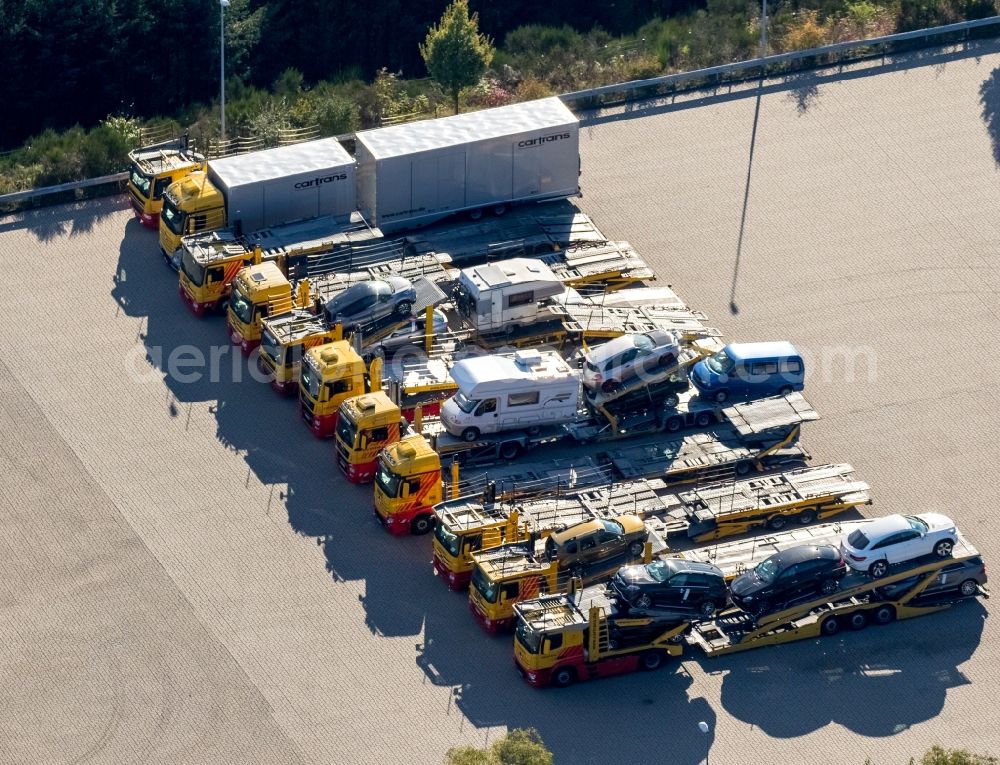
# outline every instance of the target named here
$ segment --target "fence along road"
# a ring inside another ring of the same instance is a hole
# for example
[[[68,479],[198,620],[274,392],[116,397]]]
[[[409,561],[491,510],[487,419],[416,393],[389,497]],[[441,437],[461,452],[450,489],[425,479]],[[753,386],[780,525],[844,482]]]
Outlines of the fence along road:
[[[487,639],[469,617],[464,600],[431,579],[427,538],[392,539],[371,520],[371,489],[344,484],[333,466],[330,444],[315,442],[297,420],[294,407],[222,360],[216,381],[183,382],[148,366],[144,357],[227,346],[221,322],[196,320],[177,302],[175,277],[159,264],[155,239],[117,198],[46,209],[0,220],[0,265],[20,274],[26,253],[32,257],[31,289],[10,290],[0,309],[4,332],[0,388],[0,537],[7,594],[0,668],[0,751],[13,762],[105,761],[435,763],[451,745],[492,741],[504,726],[536,726],[561,762],[639,762],[656,755],[679,765],[702,762],[736,763],[753,750],[776,762],[905,762],[935,742],[1000,752],[993,691],[1000,662],[998,634],[979,606],[841,637],[822,646],[805,643],[583,685],[564,693],[534,692],[511,669],[509,641]],[[895,59],[887,69],[814,75],[654,109],[641,120],[627,113],[584,131],[582,206],[611,237],[632,241],[665,281],[733,338],[789,337],[812,356],[809,397],[824,417],[804,437],[817,462],[849,460],[872,486],[875,513],[935,509],[955,516],[989,561],[1000,555],[990,475],[1000,456],[994,432],[999,362],[981,338],[997,337],[997,164],[980,91],[987,93],[987,116],[998,104],[998,46],[984,43],[967,52],[926,51]],[[822,358],[830,342],[873,352],[878,376],[870,383],[862,354],[851,384]],[[967,350],[937,363],[936,348]],[[736,263],[744,201],[746,212],[740,263]],[[746,195],[751,136],[757,142]]]

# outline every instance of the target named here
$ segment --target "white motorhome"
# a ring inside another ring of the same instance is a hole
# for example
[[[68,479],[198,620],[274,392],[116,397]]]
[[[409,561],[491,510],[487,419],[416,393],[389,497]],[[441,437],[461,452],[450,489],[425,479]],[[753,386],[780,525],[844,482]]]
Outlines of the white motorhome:
[[[566,287],[543,261],[531,258],[515,258],[462,269],[459,276],[455,302],[459,312],[477,332],[486,333],[509,330],[558,317],[559,311],[554,301],[545,301],[565,293]]]
[[[577,414],[580,392],[580,374],[555,352],[543,352],[533,349],[519,351],[512,355],[494,355],[459,360],[451,367],[451,375],[460,390],[441,405],[441,420],[448,432],[467,441],[476,441],[481,435],[513,430],[527,430],[530,434],[545,426],[572,421]]]

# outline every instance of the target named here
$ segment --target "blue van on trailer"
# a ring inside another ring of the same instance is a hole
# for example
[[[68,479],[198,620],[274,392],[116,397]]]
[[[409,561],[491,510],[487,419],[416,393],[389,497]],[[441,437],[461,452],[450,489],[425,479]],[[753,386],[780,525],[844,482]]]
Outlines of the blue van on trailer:
[[[750,343],[733,343],[693,366],[688,377],[701,394],[718,402],[740,398],[759,398],[790,393],[804,389],[804,363],[801,356],[792,344],[785,341]]]

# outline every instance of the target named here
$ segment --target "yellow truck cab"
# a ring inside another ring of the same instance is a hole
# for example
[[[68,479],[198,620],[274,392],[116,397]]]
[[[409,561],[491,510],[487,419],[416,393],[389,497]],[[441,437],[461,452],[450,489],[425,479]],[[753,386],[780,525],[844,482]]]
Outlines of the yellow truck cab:
[[[163,255],[169,262],[173,254],[181,245],[181,236],[222,228],[225,223],[224,199],[220,191],[210,181],[207,171],[199,170],[190,173],[169,186],[164,194],[159,224],[160,247]]]
[[[127,187],[130,202],[136,215],[144,226],[157,230],[165,192],[170,185],[193,172],[204,169],[204,156],[189,148],[186,136],[181,138],[140,148],[129,152],[130,167]]]
[[[445,582],[450,589],[457,591],[467,586],[471,578],[474,566],[473,555],[480,550],[493,548],[502,544],[523,541],[529,538],[529,530],[520,523],[520,515],[516,509],[502,516],[491,514],[473,497],[469,502],[458,500],[445,502],[434,508],[435,532],[433,543],[433,564],[435,571]]]
[[[626,514],[613,519],[592,519],[552,533],[543,539],[533,539],[523,543],[507,544],[473,554],[474,568],[469,588],[469,609],[486,632],[494,633],[511,625],[514,619],[514,603],[548,594],[568,591],[571,578],[579,579],[585,586],[609,578],[627,563],[642,558],[645,551],[648,532],[643,520],[639,515]]]
[[[635,618],[622,612],[603,586],[599,585],[574,593],[545,596],[515,605],[516,623],[514,646],[515,665],[526,681],[536,687],[550,685],[565,687],[575,682],[642,669],[652,671],[661,668],[670,657],[680,657],[684,649],[681,641],[690,624],[673,614]]]
[[[281,394],[291,394],[297,391],[303,354],[311,348],[341,339],[339,331],[329,329],[324,319],[305,309],[297,308],[290,312],[262,319],[261,338],[257,362],[259,370],[269,377],[271,386]]]
[[[183,238],[181,246],[181,255],[178,270],[178,290],[182,301],[195,315],[200,316],[219,309],[227,303],[234,280],[242,269],[260,261],[260,251],[248,252],[242,247],[219,237],[214,233]]]
[[[227,309],[227,331],[232,342],[240,347],[244,354],[248,354],[260,344],[262,319],[292,311],[293,306],[289,282],[277,264],[271,261],[253,265],[240,271],[233,281]]]
[[[442,483],[440,477],[440,461],[438,456],[423,437],[414,434],[384,448],[378,456],[375,474],[374,511],[379,520],[390,533],[400,535],[408,533],[419,534],[427,533],[434,525],[433,506],[442,500]]]
[[[336,426],[335,456],[337,464],[348,479],[354,483],[368,483],[374,478],[377,454],[386,446],[400,442],[401,418],[399,409],[383,391],[377,391],[347,399],[341,404]]]
[[[346,339],[310,348],[304,355],[300,370],[299,389],[299,406],[301,414],[314,436],[324,438],[334,435],[341,403],[347,399],[367,392],[365,362]]]

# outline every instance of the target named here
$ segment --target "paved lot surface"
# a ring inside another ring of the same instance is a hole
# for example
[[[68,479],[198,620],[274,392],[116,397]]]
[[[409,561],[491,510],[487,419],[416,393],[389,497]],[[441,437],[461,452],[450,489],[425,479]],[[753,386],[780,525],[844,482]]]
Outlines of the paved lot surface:
[[[0,265],[14,277],[0,304],[0,547],[0,709],[0,762],[170,762],[435,763],[452,744],[489,741],[509,726],[537,726],[561,763],[660,761],[695,765],[711,746],[711,762],[903,763],[935,742],[1000,753],[996,706],[1000,637],[981,604],[818,643],[802,643],[578,686],[566,692],[531,692],[510,668],[510,640],[483,637],[465,611],[465,601],[431,579],[428,539],[391,539],[371,520],[370,489],[346,486],[335,472],[329,444],[314,441],[296,420],[292,402],[278,399],[229,354],[216,354],[216,372],[189,383],[161,371],[184,349],[209,357],[226,342],[220,320],[197,321],[182,309],[151,234],[133,221],[120,199],[50,209],[0,221]],[[804,435],[817,460],[852,462],[873,487],[876,513],[933,509],[954,515],[992,562],[1000,559],[994,481],[998,457],[998,192],[1000,47],[988,44],[967,53],[922,55],[859,71],[752,88],[595,119],[583,135],[584,207],[608,235],[630,240],[692,306],[705,310],[731,338],[790,338],[810,354],[809,398],[825,417]],[[701,719],[713,726],[708,738],[696,731]]]

